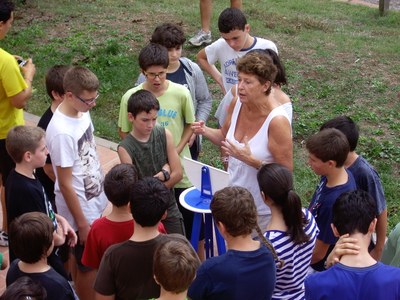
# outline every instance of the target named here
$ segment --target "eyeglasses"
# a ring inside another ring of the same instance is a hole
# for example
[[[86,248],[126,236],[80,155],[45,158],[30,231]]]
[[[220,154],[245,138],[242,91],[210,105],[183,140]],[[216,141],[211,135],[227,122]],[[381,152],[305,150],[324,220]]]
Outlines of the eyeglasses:
[[[96,102],[96,101],[100,95],[99,93],[98,93],[95,98],[84,100],[86,99],[83,99],[77,95],[74,94],[76,98],[80,100],[82,102],[89,106]]]
[[[157,77],[160,79],[165,77],[167,73],[164,70],[163,72],[155,73],[150,73],[144,72],[144,74],[147,78],[151,79],[155,79]]]

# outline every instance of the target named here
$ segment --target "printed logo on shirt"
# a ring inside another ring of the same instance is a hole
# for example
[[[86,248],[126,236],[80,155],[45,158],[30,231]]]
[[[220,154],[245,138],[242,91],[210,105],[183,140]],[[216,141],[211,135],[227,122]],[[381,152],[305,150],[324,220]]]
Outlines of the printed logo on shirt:
[[[96,147],[92,130],[90,125],[83,135],[78,141],[78,155],[79,155],[83,170],[83,180],[85,191],[86,200],[88,201],[93,198],[98,196],[102,193],[103,189],[103,183],[104,177],[96,151]]]

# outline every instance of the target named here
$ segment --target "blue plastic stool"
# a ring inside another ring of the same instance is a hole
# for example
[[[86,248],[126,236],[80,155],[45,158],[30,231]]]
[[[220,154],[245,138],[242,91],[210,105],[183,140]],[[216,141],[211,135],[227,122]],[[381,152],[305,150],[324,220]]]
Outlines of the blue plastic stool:
[[[198,242],[200,234],[201,220],[204,214],[205,224],[204,228],[205,232],[205,246],[206,258],[213,257],[214,255],[213,228],[214,226],[215,235],[217,244],[218,254],[220,255],[226,252],[225,242],[214,222],[212,216],[210,209],[210,204],[212,197],[212,192],[208,167],[202,167],[202,190],[200,191],[193,187],[185,190],[180,196],[179,200],[183,207],[195,213],[193,223],[191,239],[191,243],[196,252],[198,249]]]

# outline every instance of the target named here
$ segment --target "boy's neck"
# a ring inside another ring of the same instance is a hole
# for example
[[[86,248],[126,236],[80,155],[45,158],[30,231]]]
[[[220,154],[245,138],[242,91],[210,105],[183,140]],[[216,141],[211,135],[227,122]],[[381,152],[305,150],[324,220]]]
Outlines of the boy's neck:
[[[343,166],[341,167],[332,167],[332,168],[329,173],[329,174],[326,175],[327,179],[327,183],[326,186],[329,187],[333,187],[337,186],[342,185],[348,182],[348,174],[344,167]]]
[[[133,137],[139,141],[144,143],[148,141],[151,135],[151,131],[149,134],[143,134],[145,135],[138,133],[140,132],[136,132],[134,127],[132,127],[132,131],[130,133]]]
[[[253,45],[254,41],[255,38],[249,34],[247,34],[246,40],[242,49],[247,49]]]
[[[130,239],[132,241],[138,242],[142,242],[154,239],[155,238],[160,234],[158,230],[158,222],[156,225],[149,227],[143,227],[134,220],[134,232]]]
[[[44,257],[37,262],[33,263],[32,264],[21,261],[18,262],[18,266],[21,271],[25,273],[43,273],[49,270],[51,268],[50,267],[47,263],[47,257]]]
[[[361,233],[355,233],[350,235],[351,238],[355,238],[358,242],[354,243],[360,247],[359,254],[343,255],[340,259],[340,263],[347,266],[359,268],[366,267],[376,264],[376,260],[372,258],[368,251],[368,247],[370,243],[371,239],[371,234],[369,233],[365,235]]]
[[[21,162],[21,163],[16,164],[15,171],[20,174],[29,178],[34,179],[35,179],[34,172],[35,168],[34,168],[29,164],[25,162]]]
[[[260,248],[260,242],[258,241],[253,240],[250,235],[233,237],[226,233],[224,237],[227,243],[227,248],[231,250],[244,251],[254,251]]]
[[[165,289],[161,287],[160,296],[157,300],[183,300],[187,299],[187,290],[183,292],[178,294],[169,292],[165,290]]]
[[[58,107],[59,111],[68,117],[75,118],[79,118],[82,116],[82,112],[81,112],[77,110],[71,105],[69,105],[68,101],[63,101]]]
[[[344,164],[345,167],[348,168],[356,161],[359,156],[355,151],[350,151],[348,155],[346,160]]]
[[[50,107],[51,111],[54,113],[57,108],[61,103],[63,101],[55,100],[55,98],[52,102],[51,106]]]
[[[129,208],[128,205],[126,205],[119,207],[112,205],[112,210],[110,214],[106,216],[107,219],[111,221],[118,222],[123,222],[132,220],[133,218]]]
[[[156,98],[162,96],[168,88],[169,82],[168,80],[164,80],[163,84],[159,87],[161,88],[156,89],[147,81],[144,82],[143,87],[146,90],[151,92]]]
[[[167,69],[167,73],[172,73],[176,72],[179,68],[181,64],[180,60],[176,60],[178,61],[175,61],[169,64]]]

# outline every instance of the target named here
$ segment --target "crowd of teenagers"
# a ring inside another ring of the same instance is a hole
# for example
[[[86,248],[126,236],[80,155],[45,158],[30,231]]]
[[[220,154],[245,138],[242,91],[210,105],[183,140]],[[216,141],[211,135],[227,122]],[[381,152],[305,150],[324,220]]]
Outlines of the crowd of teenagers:
[[[36,126],[24,126],[23,109],[31,95],[35,67],[31,59],[19,63],[19,58],[0,48],[0,152],[4,225],[1,237],[2,246],[9,246],[9,260],[1,256],[1,268],[9,267],[6,278],[7,289],[0,299],[229,299],[400,299],[400,224],[390,235],[386,245],[387,211],[383,188],[378,174],[364,158],[355,152],[360,130],[349,116],[338,116],[321,124],[320,130],[306,140],[309,167],[321,177],[308,208],[303,208],[301,199],[295,191],[293,180],[292,103],[281,87],[287,83],[285,71],[273,41],[251,35],[240,1],[231,1],[232,7],[222,11],[217,22],[221,37],[211,44],[210,23],[202,10],[202,30],[189,42],[195,45],[209,44],[197,54],[198,64],[181,55],[186,36],[180,26],[166,22],[156,27],[148,44],[143,47],[138,58],[141,73],[134,86],[122,96],[118,121],[118,133],[121,139],[118,148],[119,162],[104,176],[96,150],[93,126],[89,112],[99,98],[99,79],[87,67],[55,65],[46,73],[46,90],[52,102]],[[178,200],[183,191],[192,186],[181,163],[183,157],[199,158],[203,136],[220,147],[223,162],[229,173],[230,185],[214,193],[210,207],[215,224],[225,241],[227,253],[204,260],[204,235],[200,233],[198,249],[194,250],[190,243],[194,213],[184,208]],[[206,125],[213,104],[202,69],[214,79],[224,94],[216,113],[218,129]],[[13,21],[13,4],[6,0],[0,0],[0,39],[4,39]],[[105,213],[108,202],[112,208]]]

